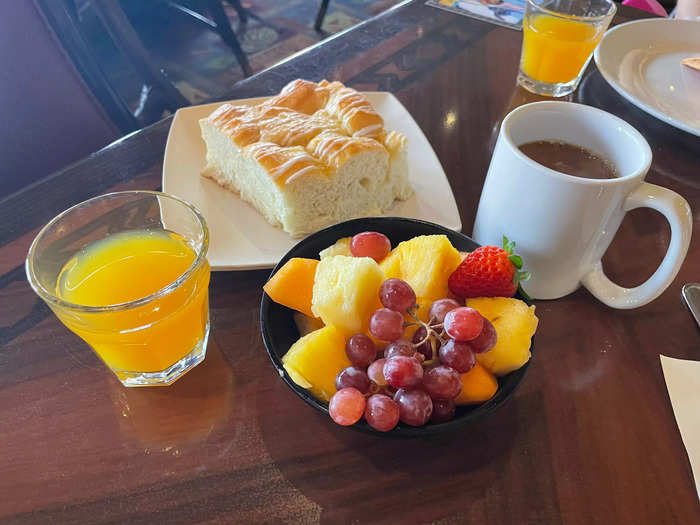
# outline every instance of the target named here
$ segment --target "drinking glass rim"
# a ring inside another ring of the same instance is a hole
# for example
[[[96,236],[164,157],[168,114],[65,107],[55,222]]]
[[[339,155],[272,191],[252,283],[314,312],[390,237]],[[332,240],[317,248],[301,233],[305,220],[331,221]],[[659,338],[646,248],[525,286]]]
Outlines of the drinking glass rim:
[[[188,280],[206,257],[209,243],[209,230],[203,215],[189,202],[177,196],[159,191],[147,190],[129,190],[125,191],[113,192],[93,197],[72,206],[57,215],[46,224],[35,237],[30,246],[25,263],[25,270],[30,287],[46,302],[67,309],[88,313],[95,313],[115,311],[123,311],[142,306],[167,295],[176,289],[183,283]],[[103,198],[127,195],[149,195],[168,198],[185,206],[194,214],[202,228],[203,232],[201,247],[194,260],[187,270],[175,280],[162,288],[144,297],[127,302],[101,306],[92,306],[75,303],[62,299],[44,287],[37,277],[35,272],[34,255],[38,242],[51,226],[73,211]]]
[[[533,7],[545,12],[547,14],[564,19],[580,21],[592,22],[604,20],[605,18],[614,16],[617,10],[617,7],[614,1],[610,0],[604,0],[609,3],[610,7],[607,13],[597,16],[587,16],[573,15],[557,12],[537,4],[534,0],[526,0],[527,4],[529,4]]]

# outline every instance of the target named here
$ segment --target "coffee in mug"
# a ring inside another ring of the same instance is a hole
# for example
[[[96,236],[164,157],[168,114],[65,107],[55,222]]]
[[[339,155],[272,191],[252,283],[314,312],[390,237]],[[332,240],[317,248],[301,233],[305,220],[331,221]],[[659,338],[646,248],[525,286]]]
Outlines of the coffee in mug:
[[[585,178],[600,179],[613,178],[617,177],[617,170],[610,160],[583,147],[559,141],[540,140],[526,143],[519,146],[520,150],[533,160],[541,165],[568,175],[577,176]]]

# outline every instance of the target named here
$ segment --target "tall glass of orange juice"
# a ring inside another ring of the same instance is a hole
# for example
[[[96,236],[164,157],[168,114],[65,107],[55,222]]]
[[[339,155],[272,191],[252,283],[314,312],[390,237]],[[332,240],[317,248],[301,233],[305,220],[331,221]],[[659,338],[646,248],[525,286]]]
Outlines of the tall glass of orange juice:
[[[616,11],[615,3],[611,0],[527,0],[523,22],[523,41],[518,79],[520,85],[537,94],[557,97],[567,95],[575,90],[592,53],[609,25]]]
[[[86,342],[125,386],[168,385],[204,360],[209,330],[208,289],[210,270],[206,257],[210,238],[204,217],[189,203],[168,194],[146,191],[126,191],[96,197],[75,206],[57,216],[40,231],[30,248],[26,262],[27,277],[32,288],[46,302],[63,324]]]

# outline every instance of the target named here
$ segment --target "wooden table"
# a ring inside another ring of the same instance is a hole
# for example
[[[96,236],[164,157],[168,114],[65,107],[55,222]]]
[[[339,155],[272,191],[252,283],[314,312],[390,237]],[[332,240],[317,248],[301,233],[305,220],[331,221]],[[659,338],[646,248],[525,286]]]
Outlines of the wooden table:
[[[68,206],[108,190],[159,188],[164,145],[171,120],[167,118],[0,202],[0,522],[90,522],[159,523],[187,521],[245,523],[426,523],[700,523],[700,509],[688,462],[672,412],[659,363],[659,353],[681,358],[700,359],[698,330],[680,299],[680,285],[700,277],[700,240],[694,239],[680,274],[668,290],[652,304],[633,311],[610,310],[581,290],[561,300],[536,302],[540,324],[532,366],[521,388],[503,408],[473,427],[431,439],[397,440],[375,437],[339,427],[301,402],[280,380],[265,354],[258,324],[258,306],[267,271],[216,273],[211,280],[212,333],[206,361],[173,387],[157,389],[123,389],[84,343],[62,326],[26,284],[23,264],[27,248],[41,225]],[[419,123],[442,162],[457,199],[465,232],[470,232],[499,121],[514,106],[536,98],[514,87],[522,34],[430,8],[420,1],[403,5],[234,86],[231,99],[271,94],[295,77],[340,79],[360,89],[393,91]],[[637,127],[651,143],[655,158],[647,180],[674,189],[700,210],[699,141],[636,110],[609,88],[592,66],[574,99],[616,113]],[[604,262],[611,277],[627,286],[642,282],[659,263],[670,237],[668,225],[652,211],[639,209],[628,215]],[[636,16],[624,8],[617,22]]]

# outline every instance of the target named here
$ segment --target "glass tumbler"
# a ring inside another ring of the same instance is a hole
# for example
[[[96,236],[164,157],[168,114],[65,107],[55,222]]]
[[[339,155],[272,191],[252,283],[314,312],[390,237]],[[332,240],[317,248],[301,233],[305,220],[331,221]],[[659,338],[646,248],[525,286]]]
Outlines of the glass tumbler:
[[[125,386],[167,385],[175,381],[205,358],[209,327],[208,292],[210,269],[206,257],[210,235],[204,217],[189,203],[171,195],[152,191],[125,191],[96,197],[76,205],[57,216],[42,229],[32,243],[26,261],[27,278],[34,291],[44,300],[64,325],[88,343],[105,364]]]
[[[568,95],[576,89],[586,66],[595,48],[608,27],[616,11],[616,7],[613,0],[527,0],[523,22],[523,40],[518,78],[518,83],[535,94],[557,97]]]

